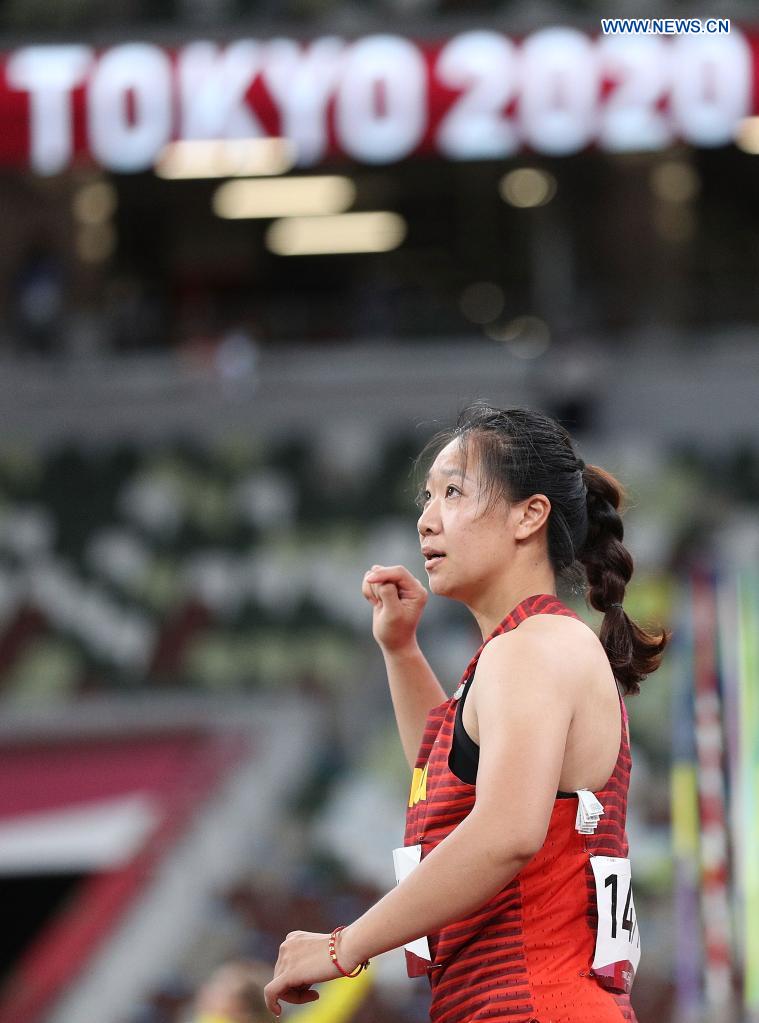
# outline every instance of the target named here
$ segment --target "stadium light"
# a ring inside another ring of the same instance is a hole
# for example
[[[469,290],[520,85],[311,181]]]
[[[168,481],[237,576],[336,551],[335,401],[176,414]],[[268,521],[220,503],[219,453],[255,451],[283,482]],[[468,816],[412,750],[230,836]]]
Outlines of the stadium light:
[[[757,116],[742,118],[738,123],[735,139],[737,147],[749,155],[759,155],[759,117]]]
[[[317,217],[296,217],[278,220],[268,228],[265,242],[272,253],[284,256],[384,252],[397,248],[403,241],[407,232],[406,222],[399,214],[383,211],[376,211]]]
[[[155,163],[155,172],[159,177],[171,180],[228,177],[276,175],[288,172],[295,165],[296,153],[294,144],[287,138],[269,137],[252,139],[202,140],[185,140],[170,143],[163,148]]]
[[[499,285],[488,281],[479,281],[469,285],[462,291],[459,301],[459,305],[462,313],[471,322],[477,324],[487,324],[497,319],[503,311],[505,303],[505,298],[503,290]]]
[[[246,219],[322,215],[341,213],[348,209],[355,198],[356,190],[354,183],[350,179],[340,176],[327,175],[305,177],[275,178],[262,180],[230,181],[220,186],[213,195],[212,206],[215,213],[225,219]]]
[[[115,212],[118,205],[118,195],[114,186],[107,181],[97,180],[85,184],[75,193],[72,203],[72,211],[76,220],[81,224],[96,226],[108,222]]]
[[[532,208],[545,205],[551,201],[557,191],[557,183],[553,175],[540,169],[526,167],[516,169],[503,176],[499,184],[499,193],[504,201],[517,208]]]
[[[686,203],[694,199],[698,194],[701,188],[700,178],[696,170],[685,161],[677,160],[668,160],[658,164],[652,169],[649,179],[650,186],[656,197],[666,202],[677,203]]]
[[[551,343],[551,334],[547,323],[538,317],[529,315],[519,316],[504,324],[488,324],[483,329],[485,334],[491,339],[505,344],[512,353],[519,358],[527,360],[539,357],[548,349]]]

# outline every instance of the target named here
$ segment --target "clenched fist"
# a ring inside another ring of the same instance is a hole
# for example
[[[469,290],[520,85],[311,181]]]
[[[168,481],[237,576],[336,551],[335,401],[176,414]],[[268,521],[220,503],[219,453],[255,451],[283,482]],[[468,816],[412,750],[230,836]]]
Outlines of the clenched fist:
[[[398,565],[389,567],[376,565],[363,576],[362,594],[373,606],[373,636],[382,649],[389,652],[399,650],[414,641],[417,627],[428,598],[428,591],[404,566]]]

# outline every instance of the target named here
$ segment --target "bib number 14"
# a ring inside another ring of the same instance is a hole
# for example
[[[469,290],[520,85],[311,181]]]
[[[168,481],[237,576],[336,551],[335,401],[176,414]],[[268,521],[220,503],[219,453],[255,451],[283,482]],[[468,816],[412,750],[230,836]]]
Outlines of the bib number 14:
[[[630,859],[612,857],[592,856],[590,860],[595,879],[598,914],[598,928],[592,973],[603,986],[619,993],[630,993],[642,952],[632,890]]]

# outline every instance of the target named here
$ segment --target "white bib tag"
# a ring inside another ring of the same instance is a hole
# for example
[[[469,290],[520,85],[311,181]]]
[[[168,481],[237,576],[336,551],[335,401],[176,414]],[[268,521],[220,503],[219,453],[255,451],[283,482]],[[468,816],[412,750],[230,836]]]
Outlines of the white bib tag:
[[[596,883],[596,896],[598,911],[598,930],[592,969],[601,982],[616,990],[627,992],[631,989],[641,956],[640,938],[632,891],[630,860],[625,858],[598,856],[591,856],[590,860]]]
[[[397,883],[402,881],[411,874],[421,861],[421,844],[412,846],[402,847],[393,850],[393,858]],[[431,962],[431,956],[427,936],[413,940],[405,945],[405,949],[419,957]]]
[[[604,812],[604,808],[593,793],[586,789],[576,790],[578,798],[578,807],[575,826],[579,834],[590,835],[594,833]]]

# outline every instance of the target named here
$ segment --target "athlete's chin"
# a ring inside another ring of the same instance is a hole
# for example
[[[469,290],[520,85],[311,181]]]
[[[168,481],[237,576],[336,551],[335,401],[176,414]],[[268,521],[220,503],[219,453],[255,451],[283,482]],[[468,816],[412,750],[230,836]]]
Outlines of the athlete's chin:
[[[443,596],[456,599],[458,588],[455,580],[446,577],[441,573],[431,573],[429,577],[429,588],[432,593],[439,596]]]
[[[439,595],[445,595],[446,589],[446,585],[445,580],[441,579],[439,573],[430,573],[428,577],[428,583],[430,591],[434,594]]]

